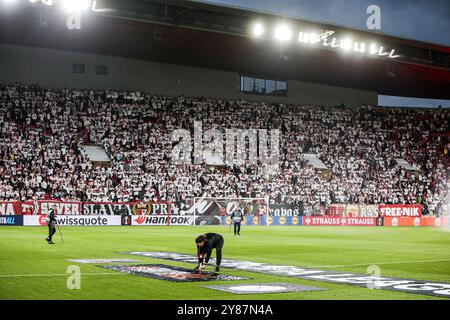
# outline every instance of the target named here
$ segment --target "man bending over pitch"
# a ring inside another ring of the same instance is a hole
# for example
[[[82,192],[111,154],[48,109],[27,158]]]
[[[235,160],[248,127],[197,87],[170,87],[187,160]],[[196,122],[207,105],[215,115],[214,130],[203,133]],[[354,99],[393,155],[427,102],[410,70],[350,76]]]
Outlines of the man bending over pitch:
[[[222,248],[224,243],[224,239],[220,234],[214,233],[207,233],[198,236],[195,240],[197,247],[198,264],[195,270],[202,271],[206,266],[209,261],[212,251],[215,247],[216,251],[216,266],[215,271],[218,272],[220,271],[220,267],[222,256]]]

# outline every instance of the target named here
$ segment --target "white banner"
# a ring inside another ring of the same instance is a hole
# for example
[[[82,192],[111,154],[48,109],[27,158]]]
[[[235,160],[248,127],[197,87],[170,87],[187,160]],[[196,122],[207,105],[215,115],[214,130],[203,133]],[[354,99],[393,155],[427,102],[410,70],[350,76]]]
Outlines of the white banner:
[[[142,226],[147,226],[168,225],[194,225],[194,216],[178,216],[156,215],[133,215],[131,221],[131,225]]]
[[[93,216],[71,215],[57,215],[56,218],[58,225],[63,226],[121,226],[121,216]],[[46,215],[23,215],[24,221],[24,226],[47,226],[46,221]]]

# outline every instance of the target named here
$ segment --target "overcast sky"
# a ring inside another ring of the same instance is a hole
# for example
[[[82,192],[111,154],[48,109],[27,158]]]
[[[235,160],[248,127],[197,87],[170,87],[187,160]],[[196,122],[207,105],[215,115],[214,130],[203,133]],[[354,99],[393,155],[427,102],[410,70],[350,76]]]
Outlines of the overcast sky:
[[[210,0],[202,2],[211,2],[264,11],[276,14],[280,14],[345,26],[358,29],[367,30],[366,21],[369,16],[366,12],[369,5],[378,5],[381,10],[381,28],[378,32],[410,39],[413,39],[450,46],[450,0]],[[379,105],[388,105],[417,106],[435,107],[440,105],[450,107],[450,100],[409,99],[398,99],[394,97],[379,96]]]

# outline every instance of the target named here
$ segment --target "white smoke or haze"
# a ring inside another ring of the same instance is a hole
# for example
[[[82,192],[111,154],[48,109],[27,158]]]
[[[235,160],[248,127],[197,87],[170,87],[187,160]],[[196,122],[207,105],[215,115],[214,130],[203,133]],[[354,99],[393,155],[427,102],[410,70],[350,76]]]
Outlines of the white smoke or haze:
[[[443,216],[446,216],[442,218],[444,221],[446,217],[447,223],[442,223],[439,229],[446,232],[450,232],[450,190],[447,194],[447,205],[443,207]]]
[[[450,223],[446,223],[448,224],[442,224],[439,228],[439,230],[446,232],[450,232]]]

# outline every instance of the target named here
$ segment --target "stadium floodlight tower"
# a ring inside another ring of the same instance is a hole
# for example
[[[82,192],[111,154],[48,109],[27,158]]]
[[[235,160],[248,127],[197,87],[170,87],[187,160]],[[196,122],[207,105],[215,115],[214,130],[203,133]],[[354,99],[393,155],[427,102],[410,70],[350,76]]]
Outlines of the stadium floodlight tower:
[[[265,216],[266,224],[268,227],[269,223],[269,197],[194,197],[194,201],[193,205],[194,209],[194,226],[195,224],[197,212],[202,212],[207,210],[211,208],[211,206],[215,205],[215,207],[212,211],[217,213],[217,215],[223,215],[230,216],[236,208],[238,206],[242,208],[242,206],[250,206],[252,210],[251,214],[254,215],[256,214],[258,218],[258,226],[260,223],[260,216]]]
[[[252,33],[254,37],[260,37],[265,33],[265,29],[262,23],[258,22],[256,22],[252,27]]]
[[[292,38],[292,32],[290,28],[286,25],[284,24],[282,24],[276,27],[274,35],[275,39],[276,39],[283,42],[290,41]]]

